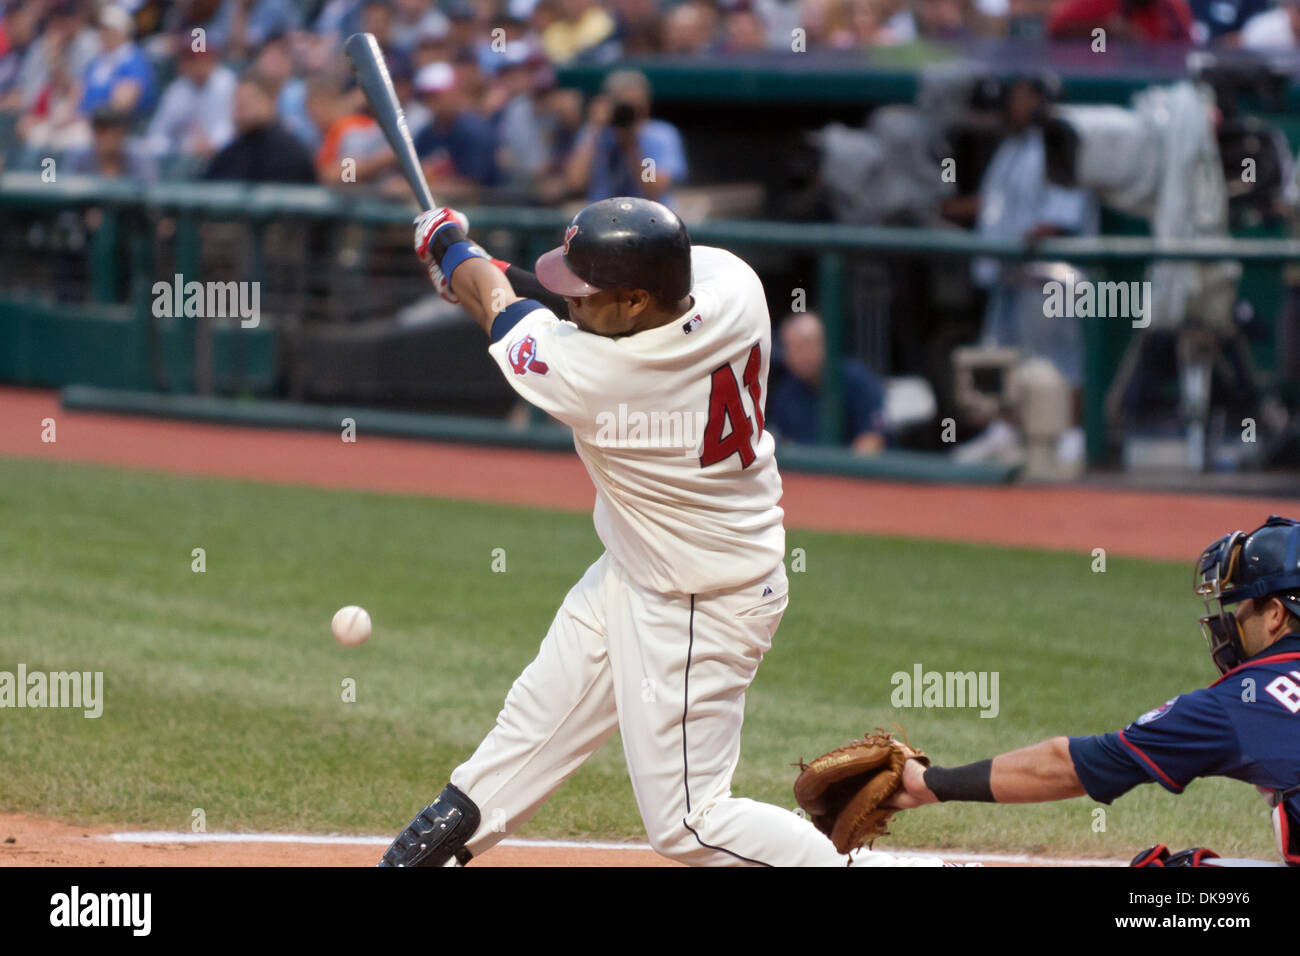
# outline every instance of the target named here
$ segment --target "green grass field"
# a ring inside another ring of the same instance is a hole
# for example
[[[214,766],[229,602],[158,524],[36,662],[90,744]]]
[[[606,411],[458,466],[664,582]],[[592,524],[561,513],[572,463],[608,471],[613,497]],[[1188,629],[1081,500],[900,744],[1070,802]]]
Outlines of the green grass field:
[[[0,459],[0,669],[104,671],[105,703],[99,720],[66,710],[0,709],[0,809],[95,823],[187,830],[194,808],[203,808],[209,830],[266,829],[389,834],[430,798],[489,728],[514,677],[528,663],[566,591],[601,550],[588,516],[428,499],[314,490]],[[788,545],[806,552],[806,572],[791,574],[792,604],[750,694],[736,793],[792,807],[792,763],[873,727],[899,724],[941,763],[964,762],[1056,734],[1113,730],[1174,694],[1206,683],[1214,672],[1199,640],[1187,566],[1110,558],[1107,573],[1091,573],[1091,556],[792,531]],[[1090,799],[1016,808],[950,804],[901,815],[881,846],[922,846],[1124,857],[1153,842],[1210,846],[1222,853],[1272,856],[1265,806],[1253,789],[1239,782],[1198,781],[1176,798],[1149,784],[1107,807],[1102,832]],[[643,838],[619,746],[612,742],[576,774],[526,827],[525,836]],[[890,675],[918,663],[933,671],[999,671],[1000,714],[988,720],[973,709],[894,709]],[[340,649],[328,634],[331,614],[347,602],[366,605],[375,619],[375,637],[360,649]],[[493,548],[506,549],[507,572],[491,572]],[[190,570],[194,548],[206,549],[206,572]],[[355,679],[356,702],[343,702],[342,683]]]

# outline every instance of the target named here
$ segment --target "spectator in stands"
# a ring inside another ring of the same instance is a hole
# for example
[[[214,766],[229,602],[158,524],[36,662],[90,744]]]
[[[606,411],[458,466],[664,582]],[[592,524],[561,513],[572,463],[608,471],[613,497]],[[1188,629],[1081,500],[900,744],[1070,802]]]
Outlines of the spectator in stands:
[[[652,55],[661,52],[661,14],[656,0],[615,0],[611,7],[616,23],[615,37],[625,57],[632,57]]]
[[[778,328],[779,358],[783,372],[768,400],[765,426],[784,440],[804,444],[815,444],[819,442],[820,396],[826,360],[825,332],[820,317],[812,311],[788,315]],[[858,454],[876,454],[886,447],[886,429],[884,421],[884,386],[865,364],[846,358],[842,360],[843,401],[842,430],[837,442]]]
[[[415,135],[414,144],[435,194],[460,201],[473,197],[479,188],[495,185],[497,177],[495,161],[496,139],[490,123],[474,111],[459,83],[455,69],[449,63],[434,63],[423,68],[415,81],[416,91],[433,115],[433,120]]]
[[[294,74],[294,63],[292,50],[287,35],[282,34],[268,39],[256,56],[254,64],[258,77],[275,89],[277,113],[280,123],[312,152],[320,148],[321,134],[309,116],[306,105],[307,88],[305,82]]]
[[[473,49],[479,37],[488,31],[481,29],[487,25],[482,21],[485,11],[472,0],[443,0],[442,7],[448,19],[449,29],[445,39],[452,51],[452,59],[464,51]]]
[[[535,11],[539,24],[538,29],[543,50],[551,61],[558,64],[566,64],[576,59],[608,61],[618,55],[614,18],[594,0],[540,0]]]
[[[383,52],[385,61],[391,75],[400,75],[411,76],[410,58],[408,54],[394,42],[394,21],[392,5],[386,0],[366,0],[361,10],[360,23],[360,31],[372,34]]]
[[[277,118],[277,96],[280,88],[275,81],[263,76],[255,69],[249,69],[240,77],[234,99],[233,120],[237,135],[228,145],[214,156],[205,174],[206,179],[309,184],[316,182],[316,173],[309,151]]]
[[[395,0],[393,18],[392,42],[395,47],[410,56],[419,42],[426,37],[445,37],[449,30],[448,20],[433,0]],[[412,65],[416,71],[424,64]]]
[[[496,128],[496,165],[501,175],[502,185],[521,192],[532,192],[538,180],[546,171],[549,157],[536,100],[534,78],[540,66],[540,54],[535,54],[523,40],[508,45],[497,57],[502,63],[496,74],[486,108]]]
[[[915,41],[919,31],[939,40],[964,34],[966,30],[966,0],[831,0],[799,0],[800,20],[794,25],[803,29],[806,49],[861,49],[874,46],[903,44]],[[788,27],[780,35],[780,48],[790,48],[790,33]],[[769,2],[768,21],[781,19],[781,9],[772,10]],[[764,7],[756,2],[755,9],[762,11]],[[748,0],[731,0],[742,3]]]
[[[79,111],[80,87],[69,68],[56,67],[40,93],[16,124],[17,138],[23,143],[23,151],[17,161],[22,165],[32,169],[47,157],[89,151],[94,141],[90,121]]]
[[[541,139],[545,148],[546,164],[536,182],[537,198],[544,204],[559,204],[582,196],[570,187],[566,173],[568,162],[583,126],[583,98],[578,90],[556,86],[553,73],[547,79],[539,82],[537,109]]]
[[[1279,0],[1278,6],[1251,17],[1243,26],[1238,37],[1238,43],[1242,48],[1252,50],[1294,50],[1300,47],[1300,0]]]
[[[913,10],[913,5],[906,0],[877,0],[864,6],[870,13],[867,22],[871,27],[868,35],[861,26],[858,31],[867,41],[868,45],[879,46],[896,46],[915,42],[921,30],[918,26],[918,19]],[[966,25],[965,11],[962,12],[961,22],[963,29]]]
[[[460,95],[460,101],[480,113],[484,112],[481,108],[489,89],[490,77],[481,67],[477,56],[471,47],[464,47],[459,49],[450,62],[455,74],[456,85]]]
[[[1054,0],[1006,0],[1005,14],[994,11],[995,16],[1005,16],[1005,33],[1010,39],[1034,42],[1041,42],[1046,39],[1047,21]],[[999,0],[983,0],[989,4],[995,4]]]
[[[336,47],[348,36],[360,29],[361,12],[365,0],[325,0],[312,24],[312,31]]]
[[[536,49],[540,50],[540,41],[534,34],[527,19],[507,15],[494,20],[486,31],[477,38],[473,50],[475,59],[481,73],[490,79],[509,63],[517,62],[521,51],[531,52]]]
[[[315,158],[317,181],[334,189],[359,184],[388,188],[386,183],[396,168],[396,159],[374,119],[362,111],[362,94],[355,88],[345,91],[339,78],[331,73],[313,76],[307,83],[307,111],[321,133],[321,145]]]
[[[1060,0],[1051,9],[1048,25],[1049,39],[1093,39],[1093,31],[1102,28],[1109,42],[1117,40],[1188,44],[1192,43],[1192,16],[1186,0]]]
[[[847,0],[799,0],[799,16],[796,25],[801,31],[806,50],[847,48],[855,42],[849,27],[849,5]]]
[[[101,106],[92,116],[93,146],[70,155],[65,162],[66,171],[75,175],[91,175],[109,178],[128,178],[140,182],[153,182],[156,178],[156,168],[145,147],[134,140],[130,133],[133,117],[131,113]]]
[[[914,41],[917,34],[916,18],[920,16],[921,0],[916,1],[918,12],[914,15],[910,0],[834,0],[828,3],[808,2],[805,9],[813,16],[815,29],[806,39],[808,47],[823,47],[860,49],[883,45],[897,45]]]
[[[33,4],[13,10],[0,10],[0,104],[8,102],[19,88],[19,77],[25,56],[38,35],[41,9],[37,4]]]
[[[0,110],[25,113],[37,108],[38,100],[47,95],[58,74],[78,79],[99,49],[97,33],[89,26],[83,6],[74,0],[59,0],[49,7],[44,27],[21,55],[16,56],[15,63],[20,60],[14,88],[8,96],[0,97]]]
[[[669,11],[664,17],[663,32],[663,53],[679,55],[699,55],[708,51],[713,45],[716,25],[716,16],[712,9],[697,0],[687,0]]]
[[[98,49],[98,35],[90,29],[83,11],[77,4],[61,2],[51,6],[45,28],[26,48],[14,88],[3,105],[21,113],[15,125],[16,140],[22,143],[22,151],[12,156],[18,165],[34,168],[45,159],[89,150],[94,142],[90,122],[80,111],[80,77]]]
[[[971,11],[968,0],[914,0],[913,11],[916,35],[927,40],[950,41],[966,37],[971,34]]]
[[[149,124],[146,138],[149,149],[159,162],[167,178],[183,177],[197,171],[234,137],[233,110],[237,79],[233,71],[221,63],[219,48],[209,42],[205,49],[196,49],[188,33],[178,38],[177,77],[167,87]]]
[[[725,15],[723,21],[723,37],[721,51],[728,54],[743,54],[760,52],[768,48],[766,31],[763,23],[757,12],[745,1],[734,5]]]
[[[412,68],[414,74],[418,74],[422,68],[434,62],[449,62],[453,57],[455,52],[448,38],[446,31],[439,33],[427,32],[418,38],[412,52]]]
[[[688,168],[680,134],[672,124],[651,118],[651,90],[646,76],[638,71],[620,70],[606,76],[603,94],[592,98],[586,124],[568,162],[567,175],[569,186],[574,192],[584,192],[590,201],[622,195],[645,197],[672,206],[674,202],[672,188],[686,179]]]
[[[271,37],[298,30],[301,25],[301,15],[294,0],[221,0],[214,16],[204,26],[208,46],[228,51],[233,58],[242,61]]]
[[[1192,39],[1199,45],[1224,43],[1230,46],[1236,42],[1238,34],[1250,19],[1270,8],[1269,0],[1189,0],[1189,6],[1193,19]]]
[[[98,16],[100,52],[87,64],[82,80],[83,90],[79,108],[85,116],[105,107],[135,117],[146,115],[153,108],[155,93],[153,70],[147,59],[132,40],[133,22],[129,14],[121,7],[111,5],[103,7]]]

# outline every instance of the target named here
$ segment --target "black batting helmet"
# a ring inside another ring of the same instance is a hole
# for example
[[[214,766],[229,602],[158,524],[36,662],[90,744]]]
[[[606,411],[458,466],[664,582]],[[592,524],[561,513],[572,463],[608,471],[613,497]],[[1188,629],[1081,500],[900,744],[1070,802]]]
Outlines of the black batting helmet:
[[[1200,620],[1213,659],[1223,674],[1246,658],[1240,625],[1227,607],[1247,599],[1278,598],[1289,611],[1300,617],[1300,521],[1271,515],[1265,524],[1248,533],[1237,531],[1225,536],[1206,548],[1195,565],[1195,592],[1203,598],[1208,614]]]
[[[663,302],[675,303],[689,294],[692,282],[689,235],[678,216],[660,203],[633,197],[616,197],[592,203],[578,213],[566,230],[563,245],[542,255],[536,262],[536,277],[545,288],[561,296],[585,297],[605,289],[643,289]]]

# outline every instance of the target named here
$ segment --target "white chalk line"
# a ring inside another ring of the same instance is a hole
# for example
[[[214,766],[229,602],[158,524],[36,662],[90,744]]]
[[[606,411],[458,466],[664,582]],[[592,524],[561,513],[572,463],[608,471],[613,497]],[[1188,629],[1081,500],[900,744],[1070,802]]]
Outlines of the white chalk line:
[[[189,844],[246,843],[324,845],[350,845],[388,847],[392,837],[325,834],[203,832],[168,831],[129,831],[109,834],[104,839],[119,843],[184,843]],[[938,851],[922,852],[889,849],[890,854],[901,857],[938,856],[953,862],[985,862],[1098,867],[1125,866],[1128,861],[1115,859],[1075,858],[1020,854],[989,853],[962,851]],[[630,842],[556,840],[509,838],[500,842],[502,846],[541,849],[545,848],[583,850],[653,852],[649,844]]]

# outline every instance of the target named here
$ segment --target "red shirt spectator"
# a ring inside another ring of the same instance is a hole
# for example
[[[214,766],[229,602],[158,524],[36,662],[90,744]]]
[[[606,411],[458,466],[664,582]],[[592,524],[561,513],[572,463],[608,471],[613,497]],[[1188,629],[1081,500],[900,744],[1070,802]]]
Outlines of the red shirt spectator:
[[[1108,39],[1129,39],[1152,42],[1191,43],[1192,16],[1186,0],[1061,0],[1050,10],[1047,35],[1052,39],[1092,39],[1092,31],[1099,28],[1106,30]]]

